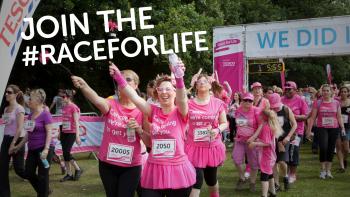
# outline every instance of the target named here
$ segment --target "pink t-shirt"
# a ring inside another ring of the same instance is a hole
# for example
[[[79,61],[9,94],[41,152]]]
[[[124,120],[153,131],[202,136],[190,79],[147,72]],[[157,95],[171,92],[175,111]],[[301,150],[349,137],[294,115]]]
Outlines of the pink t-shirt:
[[[76,130],[76,125],[74,121],[74,117],[73,114],[76,113],[80,114],[80,110],[78,106],[77,107],[74,103],[70,103],[70,104],[65,105],[63,109],[62,110],[62,132],[65,133],[76,133],[77,129]]]
[[[253,105],[261,110],[264,110],[266,108],[268,101],[269,100],[263,97],[260,97],[257,101],[255,105]]]
[[[236,111],[235,114],[237,130],[236,139],[238,141],[244,142],[248,140],[254,133],[258,127],[259,121],[260,109],[256,107],[252,106],[247,112],[243,111],[243,107],[240,106]]]
[[[177,107],[172,111],[168,114],[164,114],[161,108],[151,104],[152,113],[150,117],[151,127],[151,139],[152,149],[148,158],[148,162],[156,164],[169,165],[176,165],[181,164],[187,160],[187,156],[184,151],[184,147],[185,133],[186,128],[187,118],[184,119],[180,113]]]
[[[316,125],[317,127],[328,128],[337,128],[339,127],[339,123],[337,117],[337,112],[340,107],[339,101],[333,100],[329,103],[327,103],[321,100],[316,100],[315,102],[314,100],[313,107],[315,109],[317,109],[317,120]]]
[[[203,147],[214,146],[222,143],[221,138],[221,134],[216,136],[216,138],[211,141],[207,129],[210,124],[213,128],[217,128],[219,124],[219,119],[220,115],[225,109],[224,105],[225,105],[223,101],[212,96],[208,104],[201,105],[197,104],[192,98],[189,102],[189,128],[187,137],[187,143],[188,143],[194,146],[199,146]]]
[[[287,106],[291,109],[294,115],[307,115],[308,111],[308,106],[305,100],[303,99],[298,95],[294,95],[292,98],[282,97],[282,103]],[[304,134],[304,130],[305,122],[303,121],[297,121],[297,127],[296,131],[298,135],[302,135]]]
[[[138,123],[138,124],[142,125],[143,117],[142,112],[136,108],[132,109],[128,109],[122,106],[119,102],[114,99],[105,99],[110,104],[110,108],[109,112],[105,116],[105,126],[101,145],[99,151],[99,159],[104,162],[114,165],[124,167],[128,167],[137,166],[141,165],[141,150],[140,137],[135,132],[136,140],[132,142],[128,142],[127,133],[127,123],[129,118],[134,118]]]
[[[20,105],[18,104],[14,109],[12,112],[7,113],[7,107],[6,107],[3,115],[2,118],[5,124],[4,133],[4,135],[8,135],[13,136],[16,134],[17,126],[17,118],[16,118],[18,114],[23,113],[24,115],[25,111],[24,108]],[[24,131],[20,132],[23,133],[23,132]]]
[[[273,166],[275,165],[276,161],[275,142],[275,138],[270,127],[268,123],[264,123],[262,130],[259,135],[258,140],[263,143],[269,145],[267,146],[263,146],[262,149],[259,160],[260,166],[260,170],[264,173],[269,174],[269,175],[273,173]]]

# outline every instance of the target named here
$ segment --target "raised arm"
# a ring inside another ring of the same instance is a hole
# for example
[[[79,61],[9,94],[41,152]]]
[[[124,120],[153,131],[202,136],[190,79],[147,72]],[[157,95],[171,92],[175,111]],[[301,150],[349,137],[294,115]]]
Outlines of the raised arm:
[[[129,97],[132,102],[136,105],[139,110],[143,112],[146,116],[150,116],[151,114],[151,108],[150,104],[146,102],[143,98],[139,96],[135,90],[130,86],[129,86],[124,77],[121,73],[117,66],[110,62],[110,64],[109,68],[110,74],[117,83],[118,85],[119,90],[121,91]]]
[[[184,84],[184,78],[183,80],[184,72],[184,65],[180,58],[179,60],[178,58],[178,65],[173,67],[170,64],[170,68],[173,73],[174,73],[176,84],[176,105],[178,108],[183,117],[187,116],[188,110],[188,99],[186,93],[186,88]]]
[[[84,96],[95,106],[100,110],[102,114],[105,114],[109,112],[110,106],[106,100],[98,95],[82,78],[76,76],[72,76],[71,78],[73,83],[76,88],[80,89]]]
[[[225,80],[223,84],[225,85],[227,93],[229,98],[231,98],[232,94],[232,90],[228,82],[226,81]]]

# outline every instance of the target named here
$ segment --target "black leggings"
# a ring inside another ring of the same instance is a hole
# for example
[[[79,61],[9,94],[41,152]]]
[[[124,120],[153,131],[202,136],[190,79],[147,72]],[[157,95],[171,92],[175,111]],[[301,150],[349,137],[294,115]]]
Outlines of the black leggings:
[[[205,168],[196,168],[196,182],[193,187],[193,188],[197,189],[201,189],[201,188],[203,184],[203,174],[204,176],[205,181],[208,186],[215,186],[217,182],[217,167],[207,167]]]
[[[229,123],[229,128],[230,132],[229,139],[230,137],[230,142],[234,142],[234,138],[236,134],[236,125],[235,118],[231,117],[232,116],[227,115],[227,119]]]
[[[337,137],[338,138],[340,131],[340,129],[338,128],[317,128],[319,144],[320,151],[319,152],[319,158],[320,162],[332,162],[333,159],[336,142]]]
[[[143,187],[142,192],[142,197],[178,197],[189,197],[190,193],[191,193],[192,187],[188,187],[190,188],[172,189],[163,189],[161,190],[145,189]]]
[[[273,177],[272,173],[271,175],[261,172],[260,179],[260,181],[268,181],[273,178]]]
[[[40,158],[40,154],[44,148],[42,148],[44,147],[33,150],[29,150],[28,153],[25,165],[25,173],[29,181],[37,193],[37,197],[47,197],[49,193],[49,169],[51,168],[44,168],[43,164]],[[51,146],[48,153],[47,158],[48,162],[51,163],[51,160],[54,152],[54,148],[55,147]]]
[[[73,145],[76,139],[76,134],[74,133],[65,133],[61,132],[60,134],[60,138],[62,147],[64,161],[68,162],[72,160],[74,160],[73,155],[72,157],[71,150]]]
[[[16,174],[20,177],[24,179],[25,179],[24,172],[24,156],[25,150],[24,146],[14,154],[10,155],[8,153],[11,144],[14,137],[13,136],[5,135],[2,142],[1,146],[0,159],[0,196],[3,197],[11,197],[10,193],[9,174],[9,164],[12,157],[13,162],[13,166]],[[16,143],[17,145],[22,139],[23,138],[19,138]]]
[[[141,172],[141,166],[127,167],[122,167],[106,163],[102,161],[99,161],[99,169],[100,177],[102,181],[107,197],[133,197],[139,183]]]

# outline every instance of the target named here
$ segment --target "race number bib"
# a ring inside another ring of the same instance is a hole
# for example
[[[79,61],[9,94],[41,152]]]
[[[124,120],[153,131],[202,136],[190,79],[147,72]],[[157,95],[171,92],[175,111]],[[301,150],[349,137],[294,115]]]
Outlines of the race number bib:
[[[157,139],[152,141],[152,151],[153,157],[158,158],[173,158],[175,154],[175,150],[176,140],[174,139]]]
[[[208,141],[210,140],[210,136],[207,128],[198,128],[194,130],[194,140],[195,142]]]
[[[69,121],[63,121],[62,124],[62,130],[71,130],[71,122]]]
[[[281,127],[282,126],[284,125],[284,117],[282,116],[278,116],[278,121]]]
[[[332,117],[323,117],[322,120],[322,126],[333,126],[334,124],[334,118]]]
[[[35,127],[35,121],[31,120],[26,120],[24,123],[24,129],[28,132],[33,132],[33,131]]]
[[[342,114],[342,119],[344,124],[350,123],[349,122],[349,116],[347,115]]]
[[[4,124],[6,124],[6,125],[10,123],[10,113],[4,113],[2,117]]]
[[[131,164],[133,156],[134,147],[132,146],[123,145],[114,143],[110,143],[108,149],[107,160],[115,162],[123,163],[127,164]]]
[[[248,126],[248,120],[244,118],[236,118],[236,122],[237,126]]]

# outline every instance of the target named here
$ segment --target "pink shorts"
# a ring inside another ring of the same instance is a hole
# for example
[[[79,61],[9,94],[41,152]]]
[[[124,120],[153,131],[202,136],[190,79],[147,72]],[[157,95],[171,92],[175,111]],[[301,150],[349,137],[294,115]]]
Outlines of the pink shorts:
[[[250,165],[251,169],[255,170],[259,169],[258,155],[259,153],[256,147],[252,149],[248,148],[248,144],[245,142],[236,141],[234,147],[232,154],[232,156],[233,160],[236,165],[241,165],[245,163],[245,156],[247,156],[248,164]]]

